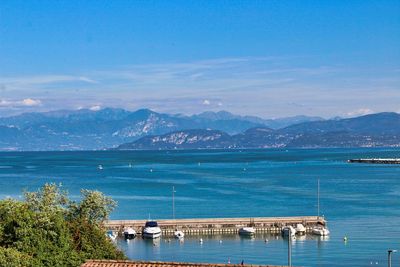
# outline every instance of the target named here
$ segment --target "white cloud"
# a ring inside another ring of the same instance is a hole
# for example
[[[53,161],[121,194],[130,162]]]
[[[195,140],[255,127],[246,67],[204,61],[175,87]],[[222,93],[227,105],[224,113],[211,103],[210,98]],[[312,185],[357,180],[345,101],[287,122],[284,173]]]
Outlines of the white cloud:
[[[205,105],[210,105],[211,103],[209,100],[205,99],[202,104]]]
[[[98,111],[102,108],[101,107],[100,105],[96,105],[89,108],[91,111]]]
[[[290,57],[243,57],[154,64],[141,64],[86,71],[75,75],[44,75],[0,77],[0,93],[4,100],[0,100],[0,107],[19,105],[25,108],[40,105],[36,110],[68,109],[93,105],[92,110],[103,108],[106,100],[108,106],[130,109],[151,108],[161,112],[171,112],[190,114],[206,110],[217,110],[223,108],[235,113],[256,115],[266,117],[273,117],[291,116],[300,114],[330,117],[338,115],[343,116],[354,116],[383,111],[397,110],[400,93],[396,70],[389,73],[371,75],[369,69],[355,68],[322,64],[310,65],[306,58]],[[29,100],[15,103],[9,99],[25,99],[28,96],[47,100],[45,106]],[[174,103],[172,108],[167,102]]]
[[[7,107],[11,108],[18,107],[30,107],[39,106],[42,104],[41,100],[37,99],[28,98],[21,100],[3,100],[5,99],[0,100],[0,107]]]
[[[23,105],[26,106],[36,106],[41,105],[41,100],[36,99],[35,101],[35,99],[27,98],[28,99],[23,99],[22,102]]]

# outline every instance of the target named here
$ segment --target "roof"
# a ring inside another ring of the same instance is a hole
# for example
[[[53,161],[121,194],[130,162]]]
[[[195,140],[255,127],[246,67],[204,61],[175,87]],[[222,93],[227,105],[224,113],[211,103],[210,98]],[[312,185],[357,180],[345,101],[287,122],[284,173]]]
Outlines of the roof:
[[[234,267],[238,266],[243,267],[241,266],[250,267],[285,267],[283,266],[261,265],[255,265],[243,264],[245,265],[237,264],[226,264],[204,263],[196,263],[174,262],[156,262],[152,261],[148,262],[142,261],[136,261],[114,260],[89,260],[80,266],[83,267]]]

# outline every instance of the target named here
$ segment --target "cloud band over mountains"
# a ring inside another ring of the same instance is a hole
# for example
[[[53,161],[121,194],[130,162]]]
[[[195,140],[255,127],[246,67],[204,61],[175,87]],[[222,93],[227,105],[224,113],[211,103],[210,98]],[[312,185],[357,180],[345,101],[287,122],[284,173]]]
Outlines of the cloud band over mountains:
[[[373,71],[367,68],[354,68],[338,66],[307,64],[307,57],[244,57],[240,58],[225,58],[184,62],[132,65],[109,69],[84,71],[75,75],[55,75],[51,74],[24,76],[0,77],[0,117],[23,112],[34,107],[38,112],[57,109],[72,109],[96,107],[119,107],[127,109],[148,108],[163,112],[192,114],[208,110],[227,110],[241,114],[250,114],[266,117],[290,116],[300,114],[326,116],[365,114],[373,112],[400,110],[400,80],[397,69],[381,69]]]

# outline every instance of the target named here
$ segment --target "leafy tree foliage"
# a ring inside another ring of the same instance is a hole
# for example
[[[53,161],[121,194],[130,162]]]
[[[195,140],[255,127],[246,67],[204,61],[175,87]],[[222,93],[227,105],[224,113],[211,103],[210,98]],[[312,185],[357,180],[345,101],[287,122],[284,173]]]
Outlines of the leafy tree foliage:
[[[125,257],[106,236],[105,230],[102,226],[102,222],[107,219],[116,204],[113,200],[96,191],[82,190],[82,200],[78,202],[73,202],[68,199],[66,192],[60,190],[60,187],[53,184],[47,184],[36,192],[26,192],[24,202],[10,199],[0,200],[0,266],[78,266],[86,259],[124,259]]]
[[[13,248],[8,248],[0,247],[0,266],[5,267],[26,266],[34,266],[38,263],[32,257],[27,254],[22,253],[17,250]]]

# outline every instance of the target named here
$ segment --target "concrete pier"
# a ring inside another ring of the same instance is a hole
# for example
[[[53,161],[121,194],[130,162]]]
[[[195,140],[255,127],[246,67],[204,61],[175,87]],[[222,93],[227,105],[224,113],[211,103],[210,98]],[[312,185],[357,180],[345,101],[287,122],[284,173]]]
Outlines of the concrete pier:
[[[296,227],[296,224],[301,223],[306,227],[307,232],[311,232],[312,228],[318,224],[322,225],[326,225],[326,221],[324,217],[312,216],[301,216],[297,217],[266,217],[244,218],[218,218],[194,219],[156,220],[161,228],[163,236],[173,235],[176,228],[182,231],[187,235],[202,235],[225,234],[236,234],[241,227],[251,226],[255,228],[256,233],[280,233],[283,226],[293,225],[292,226]],[[134,229],[139,234],[141,234],[146,221],[147,220],[109,220],[104,223],[104,227],[108,230],[116,231],[121,234],[125,228],[130,227]]]
[[[361,163],[380,164],[400,164],[400,158],[362,158],[358,159],[351,159],[347,161],[350,163]]]

